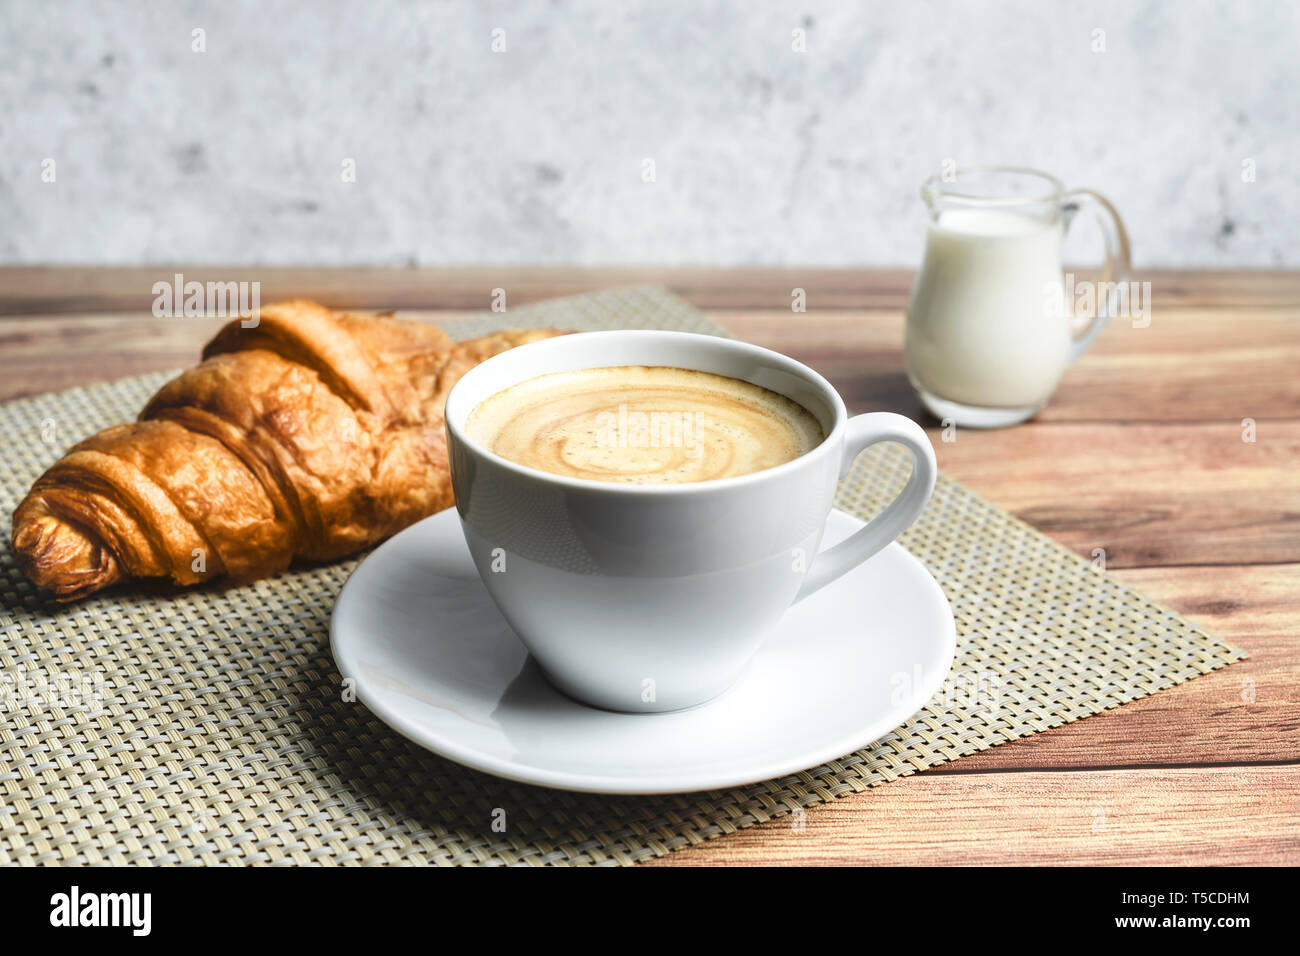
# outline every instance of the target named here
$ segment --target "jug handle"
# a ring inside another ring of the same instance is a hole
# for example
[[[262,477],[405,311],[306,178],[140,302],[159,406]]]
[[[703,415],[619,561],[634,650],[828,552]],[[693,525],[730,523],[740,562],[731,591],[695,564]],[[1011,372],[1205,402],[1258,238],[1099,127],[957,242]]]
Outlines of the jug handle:
[[[1074,331],[1069,360],[1072,365],[1087,351],[1112,316],[1110,304],[1099,291],[1104,288],[1114,288],[1116,284],[1128,281],[1131,270],[1129,239],[1122,220],[1113,204],[1102,195],[1092,190],[1078,189],[1065,194],[1062,211],[1067,231],[1078,211],[1086,207],[1093,209],[1104,240],[1105,256],[1096,278],[1097,293],[1094,313],[1083,327]],[[1066,302],[1067,314],[1071,314],[1071,303]]]

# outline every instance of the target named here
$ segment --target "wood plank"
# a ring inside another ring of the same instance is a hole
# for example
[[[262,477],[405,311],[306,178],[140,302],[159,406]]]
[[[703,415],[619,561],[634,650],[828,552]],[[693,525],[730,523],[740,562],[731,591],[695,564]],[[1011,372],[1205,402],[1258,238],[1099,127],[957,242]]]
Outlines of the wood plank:
[[[192,366],[198,359],[202,347],[223,323],[221,319],[191,318],[157,319],[151,316],[125,313],[85,315],[0,318],[0,401],[127,377],[152,371]]]
[[[838,305],[902,307],[911,285],[912,272],[902,269],[861,271],[818,268],[740,269],[604,267],[600,268],[487,266],[440,268],[318,268],[166,265],[154,267],[88,268],[45,266],[0,268],[0,314],[22,314],[124,310],[148,312],[154,299],[153,284],[182,273],[187,281],[260,281],[262,302],[302,295],[339,308],[484,309],[490,307],[494,288],[505,288],[508,305],[613,287],[646,284],[664,285],[699,306],[745,305],[788,309],[794,287],[803,288],[822,309]]]
[[[493,288],[506,288],[509,302],[516,303],[622,285],[661,283],[701,307],[789,309],[793,288],[804,288],[810,309],[904,308],[915,272],[902,268],[831,269],[799,266],[723,268],[473,266],[429,268],[347,267],[340,268],[164,265],[142,267],[0,266],[0,314],[125,310],[148,311],[153,300],[152,286],[181,272],[189,281],[261,281],[263,301],[294,296],[317,297],[336,307],[364,308],[487,308]],[[1189,272],[1149,270],[1136,278],[1150,282],[1158,303],[1292,305],[1300,301],[1300,274],[1286,271]]]
[[[1208,421],[1300,417],[1300,305],[1269,309],[1234,307],[1198,308],[1163,307],[1157,302],[1148,328],[1134,328],[1131,322],[1113,321],[1081,361],[1068,371],[1052,401],[1036,419],[1042,422],[1093,420],[1166,421]]]
[[[1300,865],[1300,766],[1271,767],[970,774],[961,776],[925,772],[791,816],[782,817],[643,864],[652,866],[787,865],[845,864],[871,866],[926,865]]]
[[[1109,572],[1145,596],[1179,613],[1211,634],[1249,652],[1250,659],[1112,710],[934,768],[930,773],[960,773],[999,770],[1064,769],[1300,762],[1300,565],[1131,569]]]
[[[930,428],[940,467],[950,475],[1083,556],[1103,547],[1108,568],[1186,565],[1282,564],[1300,562],[1300,482],[1296,478],[1296,464],[1300,459],[1300,421],[1258,421],[1255,442],[1243,442],[1240,424],[1048,424],[989,432],[958,430],[953,442],[944,441],[939,430]]]

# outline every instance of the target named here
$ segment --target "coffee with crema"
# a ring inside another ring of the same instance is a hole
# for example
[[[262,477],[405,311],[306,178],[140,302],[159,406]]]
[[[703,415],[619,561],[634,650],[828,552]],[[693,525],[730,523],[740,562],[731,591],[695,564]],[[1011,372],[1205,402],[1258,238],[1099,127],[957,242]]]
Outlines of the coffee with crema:
[[[732,477],[768,469],[802,456],[825,439],[821,425],[809,411],[787,397],[748,382],[711,373],[674,367],[618,366],[546,374],[516,384],[483,400],[471,413],[465,425],[467,436],[499,456],[526,466],[566,477],[636,484],[676,484]]]

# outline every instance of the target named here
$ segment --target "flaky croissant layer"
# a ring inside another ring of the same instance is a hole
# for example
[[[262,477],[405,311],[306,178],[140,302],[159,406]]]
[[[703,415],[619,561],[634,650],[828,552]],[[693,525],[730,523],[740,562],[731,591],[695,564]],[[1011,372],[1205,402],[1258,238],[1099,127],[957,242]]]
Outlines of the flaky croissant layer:
[[[442,418],[447,392],[473,364],[516,345],[558,334],[552,330],[511,330],[457,344],[435,326],[387,317],[360,317],[333,312],[312,302],[292,301],[262,308],[257,326],[245,329],[238,320],[228,323],[204,349],[204,361],[162,386],[136,422],[112,427],[75,445],[38,479],[13,514],[12,544],[25,575],[64,601],[81,598],[123,580],[149,577],[187,586],[221,576],[242,582],[282,571],[296,558],[331,559],[354,553],[453,503]]]

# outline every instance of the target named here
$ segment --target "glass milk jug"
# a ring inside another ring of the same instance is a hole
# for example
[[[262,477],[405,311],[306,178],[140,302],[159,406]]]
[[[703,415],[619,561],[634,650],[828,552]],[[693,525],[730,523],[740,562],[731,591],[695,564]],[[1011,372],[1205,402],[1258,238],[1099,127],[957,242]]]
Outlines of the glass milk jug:
[[[1030,419],[1047,401],[1067,368],[1085,352],[1113,311],[1100,293],[1088,297],[1097,307],[1080,316],[1067,294],[1061,259],[1062,240],[1077,212],[1088,206],[1094,211],[1105,241],[1105,260],[1094,282],[1097,290],[1113,290],[1127,279],[1130,266],[1127,234],[1115,209],[1103,196],[1088,190],[1067,191],[1055,177],[1034,170],[1012,167],[974,167],[927,179],[921,192],[931,214],[923,262],[910,295],[906,316],[905,355],[908,376],[926,408],[939,419],[968,427],[1002,427]],[[1072,292],[1080,282],[1072,275],[1069,285]]]

